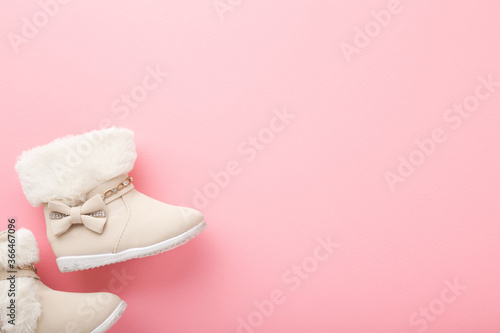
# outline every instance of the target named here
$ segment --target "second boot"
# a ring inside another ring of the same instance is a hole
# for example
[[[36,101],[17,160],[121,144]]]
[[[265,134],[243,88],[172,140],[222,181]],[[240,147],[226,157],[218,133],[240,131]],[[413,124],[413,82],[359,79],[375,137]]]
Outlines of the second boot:
[[[11,229],[0,232],[0,305],[2,309],[0,313],[0,332],[11,333],[60,333],[65,332],[96,333],[103,333],[109,330],[119,319],[125,311],[127,304],[114,294],[101,292],[97,293],[76,293],[56,291],[45,285],[40,279],[34,266],[39,260],[39,251],[37,242],[33,234],[30,230],[22,228],[15,232]]]

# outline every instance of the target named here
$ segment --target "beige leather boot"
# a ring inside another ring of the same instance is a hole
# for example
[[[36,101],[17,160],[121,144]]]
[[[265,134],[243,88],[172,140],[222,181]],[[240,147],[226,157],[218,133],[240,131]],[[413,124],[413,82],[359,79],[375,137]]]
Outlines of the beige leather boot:
[[[126,129],[110,128],[75,136],[68,136],[45,145],[23,152],[16,165],[22,187],[29,202],[34,206],[43,205],[47,226],[47,235],[57,259],[57,263],[61,272],[65,272],[88,269],[136,258],[157,254],[174,248],[185,243],[199,234],[206,226],[203,215],[194,209],[172,206],[153,199],[134,189],[133,180],[128,174],[132,169],[136,159],[133,131]]]
[[[14,233],[6,231],[0,232],[0,309],[0,332],[11,333],[63,333],[67,332],[96,333],[106,332],[121,316],[125,310],[127,304],[117,296],[109,293],[72,293],[55,291],[44,285],[41,281],[34,266],[39,260],[39,250],[34,235],[28,229],[21,229]]]

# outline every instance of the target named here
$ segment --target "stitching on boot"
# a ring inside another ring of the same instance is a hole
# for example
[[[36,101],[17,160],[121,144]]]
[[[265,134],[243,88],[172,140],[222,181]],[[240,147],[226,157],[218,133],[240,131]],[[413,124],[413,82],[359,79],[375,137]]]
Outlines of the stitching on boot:
[[[131,209],[127,203],[124,197],[122,196],[121,198],[127,210],[128,214],[127,221],[124,226],[121,233],[114,250],[114,253],[117,253],[117,250],[120,244],[126,228],[127,228],[129,222],[131,217]]]

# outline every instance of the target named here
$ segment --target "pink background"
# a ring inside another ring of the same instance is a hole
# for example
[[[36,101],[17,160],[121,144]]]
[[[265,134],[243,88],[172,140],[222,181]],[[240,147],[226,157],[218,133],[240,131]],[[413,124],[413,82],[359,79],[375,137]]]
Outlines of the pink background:
[[[40,277],[52,288],[68,291],[108,291],[122,270],[134,278],[113,288],[130,306],[111,332],[237,332],[240,318],[255,325],[238,332],[358,332],[470,332],[487,333],[500,332],[500,191],[499,125],[500,87],[496,88],[457,129],[443,119],[448,109],[474,95],[480,76],[500,81],[500,3],[496,1],[403,1],[381,28],[370,13],[390,7],[387,1],[228,1],[231,10],[219,15],[212,1],[88,1],[64,3],[47,22],[38,14],[40,29],[16,50],[9,41],[9,33],[22,34],[23,16],[31,21],[42,9],[36,1],[5,1],[0,4],[0,76],[2,176],[0,203],[5,229],[9,215],[17,217],[19,225],[32,229],[41,249]],[[238,161],[242,171],[202,209],[209,227],[199,238],[167,254],[82,272],[60,274],[46,236],[41,208],[32,208],[24,197],[13,166],[20,152],[62,136],[99,128],[102,121],[134,130],[139,158],[132,173],[137,189],[164,202],[193,206],[194,193],[212,182],[209,173],[220,171],[231,160]],[[393,192],[383,175],[397,171],[400,157],[423,157],[414,141],[428,139],[435,128],[441,128],[447,137]],[[112,103],[141,83],[149,66],[161,68],[170,75],[127,115],[113,112]],[[296,117],[250,161],[237,148],[269,126],[275,108],[288,111]],[[296,291],[285,277],[294,264],[317,263],[311,259],[320,238],[330,237],[341,246],[304,278]],[[268,317],[258,313],[254,301],[265,302],[276,288],[286,297]],[[449,305],[439,301],[447,283],[456,280],[467,287]],[[354,44],[357,29],[372,28],[369,43],[358,35],[359,52],[346,59],[340,45]],[[439,313],[425,324],[411,325],[410,318],[423,307]]]

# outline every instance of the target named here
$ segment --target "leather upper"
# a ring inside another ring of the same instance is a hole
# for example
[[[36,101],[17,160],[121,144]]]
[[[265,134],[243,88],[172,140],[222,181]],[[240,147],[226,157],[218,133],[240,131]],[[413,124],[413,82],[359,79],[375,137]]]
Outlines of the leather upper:
[[[47,227],[47,236],[57,257],[66,256],[91,255],[107,253],[117,253],[128,249],[152,245],[179,235],[195,226],[203,221],[203,215],[194,209],[175,206],[167,204],[151,198],[139,192],[131,186],[127,186],[124,190],[106,199],[107,221],[101,234],[89,229],[82,224],[74,224],[64,233],[56,236],[56,231],[52,229],[52,224],[49,217],[50,210],[47,204],[43,204]],[[89,193],[93,197],[99,190],[103,192],[113,183],[118,183],[129,176],[124,174],[109,181]]]

